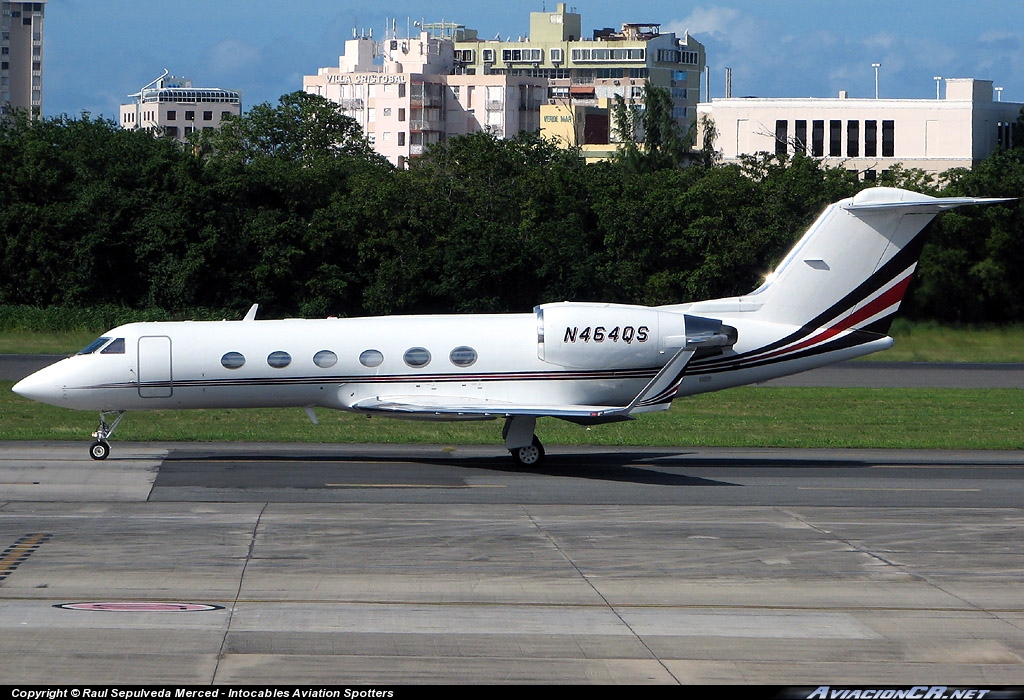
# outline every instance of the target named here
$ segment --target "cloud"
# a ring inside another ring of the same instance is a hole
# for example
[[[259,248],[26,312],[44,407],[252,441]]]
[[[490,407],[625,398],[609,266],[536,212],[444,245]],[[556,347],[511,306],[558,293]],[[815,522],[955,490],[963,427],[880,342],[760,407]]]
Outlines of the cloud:
[[[213,46],[207,53],[206,64],[211,72],[216,75],[233,75],[246,72],[261,59],[261,54],[258,49],[242,41],[235,39],[225,39]]]

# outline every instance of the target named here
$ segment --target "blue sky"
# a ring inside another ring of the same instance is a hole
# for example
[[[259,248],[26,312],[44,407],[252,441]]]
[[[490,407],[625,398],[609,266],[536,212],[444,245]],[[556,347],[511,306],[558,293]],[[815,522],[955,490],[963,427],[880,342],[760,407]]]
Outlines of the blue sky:
[[[555,2],[469,2],[384,0],[370,3],[341,0],[178,0],[169,4],[142,0],[49,0],[45,13],[44,115],[89,113],[116,119],[118,105],[168,67],[173,75],[190,77],[197,86],[240,89],[245,109],[301,88],[302,76],[334,64],[355,27],[381,34],[392,17],[402,34],[412,20],[453,21],[478,30],[481,37],[527,35],[530,11],[554,10]],[[934,98],[935,76],[985,78],[1004,88],[1003,101],[1024,102],[1024,2],[1009,0],[733,0],[687,3],[651,0],[641,4],[603,0],[580,0],[566,3],[582,15],[585,36],[598,27],[617,27],[624,22],[661,23],[664,31],[688,31],[707,47],[712,97],[723,96],[725,67],[732,67],[734,96],[827,97],[846,89],[852,98],[874,95],[873,62],[881,63],[879,78],[881,97]]]

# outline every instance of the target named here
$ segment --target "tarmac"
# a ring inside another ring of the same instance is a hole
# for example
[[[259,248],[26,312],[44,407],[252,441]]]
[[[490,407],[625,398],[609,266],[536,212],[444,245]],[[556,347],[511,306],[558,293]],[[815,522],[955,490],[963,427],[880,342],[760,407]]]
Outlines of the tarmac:
[[[551,448],[544,470],[517,470],[498,448],[366,445],[162,444],[117,443],[106,462],[90,461],[84,443],[3,442],[0,453],[0,684],[328,685],[387,687],[403,684],[759,684],[792,686],[937,684],[984,687],[1024,685],[1024,455],[1017,452],[956,452],[845,450],[682,450]]]

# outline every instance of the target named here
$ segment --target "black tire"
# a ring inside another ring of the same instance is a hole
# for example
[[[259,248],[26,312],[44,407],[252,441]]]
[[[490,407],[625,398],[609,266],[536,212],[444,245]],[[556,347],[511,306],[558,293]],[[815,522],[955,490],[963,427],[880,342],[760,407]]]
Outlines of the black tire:
[[[543,446],[535,435],[531,445],[515,449],[510,451],[511,455],[518,465],[526,467],[533,467],[538,465],[544,460],[545,452]]]
[[[95,441],[90,447],[90,455],[93,460],[103,460],[107,458],[110,451],[110,447],[108,443],[104,441]]]

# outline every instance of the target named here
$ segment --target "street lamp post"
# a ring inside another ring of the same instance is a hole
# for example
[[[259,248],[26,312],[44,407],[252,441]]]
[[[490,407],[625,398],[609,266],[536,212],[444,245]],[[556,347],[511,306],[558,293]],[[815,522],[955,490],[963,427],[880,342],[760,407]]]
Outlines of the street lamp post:
[[[882,63],[871,63],[872,67],[874,68],[875,86],[875,99],[877,100],[879,97],[878,76],[879,70],[878,70]]]

